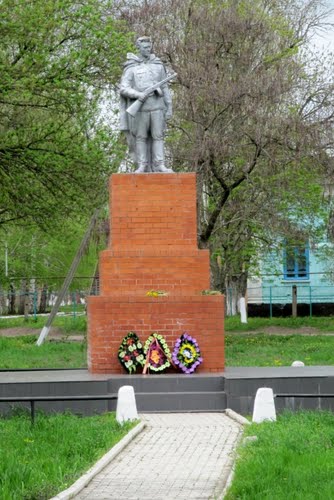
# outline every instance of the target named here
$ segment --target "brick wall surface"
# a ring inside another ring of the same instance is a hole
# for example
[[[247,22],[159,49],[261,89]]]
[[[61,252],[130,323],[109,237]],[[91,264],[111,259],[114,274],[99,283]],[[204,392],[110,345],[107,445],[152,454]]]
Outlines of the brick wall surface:
[[[88,298],[88,358],[89,370],[93,373],[123,373],[123,369],[117,359],[118,348],[124,336],[130,331],[136,331],[143,343],[152,332],[157,331],[165,336],[171,350],[177,337],[186,330],[198,340],[204,359],[199,371],[222,371],[224,367],[223,296],[201,296],[201,291],[209,288],[209,254],[207,250],[198,250],[197,245],[196,182],[195,174],[113,174],[110,181],[110,223],[111,235],[109,248],[101,253],[99,263],[101,296]],[[168,291],[168,297],[151,298],[146,296],[146,292],[151,289]]]
[[[102,252],[100,259],[100,272],[101,288],[102,294],[113,295],[126,295],[130,293],[143,296],[149,289],[162,290],[180,295],[189,294],[199,294],[201,290],[208,289],[210,285],[209,280],[209,255],[206,250],[202,250],[195,255],[187,255],[163,256],[153,254],[149,256],[132,256],[112,257],[108,251]]]
[[[143,175],[133,174],[113,174],[110,181],[110,203],[111,245],[114,250],[122,250],[127,251],[133,249],[150,254],[153,248],[162,249],[192,247],[197,248],[196,203],[196,179],[195,174],[171,174],[166,180],[166,174]]]
[[[123,373],[124,371],[117,358],[118,349],[123,338],[129,331],[135,331],[143,343],[153,331],[163,335],[172,350],[176,339],[185,331],[194,336],[199,343],[204,363],[198,368],[197,372],[221,372],[224,368],[224,337],[223,332],[224,308],[222,296],[165,297],[154,298],[148,297],[140,298],[136,297],[130,298],[126,301],[118,298],[97,296],[99,297],[90,297],[88,308],[89,327],[88,332],[88,358],[89,370],[94,373]]]

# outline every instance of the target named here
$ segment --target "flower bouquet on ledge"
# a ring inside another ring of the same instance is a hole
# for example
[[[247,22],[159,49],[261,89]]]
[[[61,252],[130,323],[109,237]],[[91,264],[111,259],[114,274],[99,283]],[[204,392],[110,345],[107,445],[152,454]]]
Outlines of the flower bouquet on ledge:
[[[145,359],[144,355],[143,346],[135,332],[129,332],[123,339],[118,351],[118,357],[120,362],[124,367],[130,374],[136,372],[138,367],[142,368],[145,363]]]
[[[168,296],[168,292],[160,290],[151,290],[146,293],[146,296],[151,297],[161,297]]]
[[[150,335],[145,343],[144,348],[144,354],[146,357],[143,374],[150,370],[154,372],[162,372],[173,364],[171,358],[171,353],[169,348],[163,336],[155,332]]]
[[[192,337],[186,332],[181,335],[181,336],[176,342],[173,350],[172,359],[173,363],[185,373],[189,374],[193,373],[196,369],[203,361],[198,344],[195,338]]]

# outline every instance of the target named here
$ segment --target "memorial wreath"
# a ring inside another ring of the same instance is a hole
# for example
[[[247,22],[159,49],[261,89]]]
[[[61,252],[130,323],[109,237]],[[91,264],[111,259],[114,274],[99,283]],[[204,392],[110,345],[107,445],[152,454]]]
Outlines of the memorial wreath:
[[[155,332],[150,335],[145,343],[144,348],[144,353],[146,357],[145,364],[143,372],[144,374],[150,370],[154,372],[160,372],[170,367],[172,363],[171,358],[171,353],[169,348],[163,336]]]
[[[203,359],[200,352],[199,346],[195,338],[192,337],[186,332],[181,335],[181,336],[176,342],[173,350],[172,359],[173,363],[185,373],[188,374],[193,373],[200,364],[202,363]]]
[[[144,355],[143,346],[140,340],[135,332],[129,332],[123,339],[119,348],[118,352],[118,356],[120,363],[124,366],[126,370],[130,373],[136,372],[138,367],[143,367],[145,363],[145,359]]]

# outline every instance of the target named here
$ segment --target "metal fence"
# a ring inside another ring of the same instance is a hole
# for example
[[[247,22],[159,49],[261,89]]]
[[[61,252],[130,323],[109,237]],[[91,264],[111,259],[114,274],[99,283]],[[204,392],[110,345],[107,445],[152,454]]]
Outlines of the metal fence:
[[[325,285],[290,284],[292,285],[251,287],[247,289],[247,302],[249,310],[254,311],[262,306],[262,311],[267,311],[271,318],[275,312],[284,311],[292,313],[295,306],[297,309],[297,314],[308,315],[310,316],[321,313],[325,315],[334,313],[334,286]]]
[[[292,309],[295,301],[298,315],[334,315],[334,286],[324,285],[313,286],[304,284],[295,285],[267,286],[249,287],[247,291],[246,301],[249,315],[256,316],[293,315]],[[5,291],[0,291],[0,317],[17,315],[36,318],[40,315],[49,313],[57,298],[58,290],[44,287],[40,287],[33,290],[22,291],[11,288]],[[60,307],[60,313],[74,316],[84,314],[86,309],[86,296],[99,294],[99,282],[96,278],[89,289],[79,289],[68,291]],[[226,311],[232,310],[231,304],[233,299],[232,290],[226,290]]]
[[[45,289],[37,289],[31,292],[11,291],[0,293],[0,317],[9,317],[19,316],[32,317],[35,319],[40,315],[48,315],[57,298],[57,291],[45,291]],[[59,314],[77,316],[85,313],[86,307],[86,297],[89,292],[85,291],[77,290],[66,293],[59,310]]]

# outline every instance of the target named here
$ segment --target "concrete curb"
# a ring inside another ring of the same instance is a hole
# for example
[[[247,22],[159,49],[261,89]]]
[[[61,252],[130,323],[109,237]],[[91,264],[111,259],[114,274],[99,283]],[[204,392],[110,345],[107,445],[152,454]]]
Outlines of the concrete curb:
[[[228,476],[225,483],[221,498],[224,499],[232,483],[234,475],[235,467],[235,463],[234,463]]]
[[[228,417],[242,425],[249,425],[252,423],[251,422],[241,415],[231,409],[226,409],[224,412]],[[235,459],[234,462],[230,471],[228,475],[223,489],[221,498],[224,498],[228,490],[232,483],[234,475],[235,465]],[[239,442],[240,444],[241,438],[241,437],[240,437]]]
[[[67,489],[59,493],[54,497],[49,500],[68,500],[72,498],[78,494],[81,490],[87,486],[89,482],[119,454],[139,433],[143,431],[146,426],[146,422],[141,422],[135,427],[114,446],[84,474],[74,483]]]
[[[250,425],[251,423],[251,422],[241,415],[237,413],[231,409],[227,409],[223,411],[226,415],[237,422],[242,425]]]

